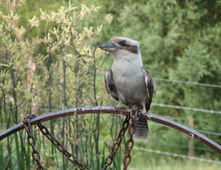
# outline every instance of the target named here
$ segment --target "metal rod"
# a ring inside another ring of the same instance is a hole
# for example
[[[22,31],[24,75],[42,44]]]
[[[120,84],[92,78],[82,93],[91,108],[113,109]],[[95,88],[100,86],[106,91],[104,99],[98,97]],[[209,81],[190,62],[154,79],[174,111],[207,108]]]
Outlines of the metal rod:
[[[117,109],[114,107],[94,106],[96,107],[88,107],[74,108],[56,112],[54,112],[38,116],[30,120],[31,125],[35,124],[38,122],[42,122],[68,116],[70,116],[78,114],[107,114],[115,114],[130,115],[131,111],[132,110],[126,109]],[[221,146],[215,142],[205,136],[194,130],[181,124],[163,117],[161,116],[149,113],[145,113],[147,114],[142,114],[138,115],[140,118],[153,121],[173,128],[178,130],[192,137],[197,139],[203,143],[207,145],[216,151],[220,153],[221,153]],[[0,133],[0,140],[1,140],[20,130],[24,129],[23,123],[20,123]]]

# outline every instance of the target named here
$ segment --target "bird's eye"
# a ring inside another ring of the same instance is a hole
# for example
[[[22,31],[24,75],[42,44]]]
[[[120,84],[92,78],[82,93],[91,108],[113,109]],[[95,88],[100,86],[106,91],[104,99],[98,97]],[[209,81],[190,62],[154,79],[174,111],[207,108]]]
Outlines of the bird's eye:
[[[123,41],[119,42],[119,45],[122,46],[126,46],[126,41]]]

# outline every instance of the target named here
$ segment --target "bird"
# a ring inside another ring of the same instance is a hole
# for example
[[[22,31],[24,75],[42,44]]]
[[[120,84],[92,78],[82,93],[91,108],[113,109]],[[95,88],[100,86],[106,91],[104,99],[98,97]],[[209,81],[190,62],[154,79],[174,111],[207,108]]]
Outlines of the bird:
[[[105,79],[105,85],[107,93],[111,95],[115,100],[118,100],[124,104],[129,106],[130,109],[134,110],[138,110],[142,113],[145,113],[149,111],[155,89],[155,86],[152,78],[150,74],[143,66],[142,58],[139,46],[139,42],[135,40],[125,37],[114,37],[107,43],[100,45],[99,48],[105,51],[112,53],[114,57],[114,62],[113,60],[112,68],[107,70],[104,75]],[[149,130],[147,120],[138,117],[134,121],[135,128],[136,130],[134,135],[136,139],[141,140],[148,140]]]

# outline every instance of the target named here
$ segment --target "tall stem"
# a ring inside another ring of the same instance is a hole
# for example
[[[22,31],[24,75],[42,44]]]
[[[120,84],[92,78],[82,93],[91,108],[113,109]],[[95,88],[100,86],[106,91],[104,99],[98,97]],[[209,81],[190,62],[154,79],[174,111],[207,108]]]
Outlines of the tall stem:
[[[100,121],[100,115],[98,115],[100,114],[96,115],[96,124],[95,139],[95,148],[96,152],[97,164],[97,168],[100,168],[100,163],[99,154],[100,156],[99,147],[99,141],[100,125],[99,127]],[[95,40],[94,44],[93,57],[93,65],[94,69],[93,76],[93,87],[95,107],[96,106],[98,105],[97,96],[96,81],[97,72],[96,67],[96,59],[95,55],[96,47],[96,37]]]
[[[64,107],[66,108],[67,104],[68,105],[67,101],[66,88],[67,88],[66,85],[66,65],[64,59],[62,60],[63,76],[63,85],[62,83],[63,89],[63,102],[62,102]],[[64,147],[65,141],[65,119],[63,119],[62,130],[62,136],[63,140],[62,143]],[[62,158],[63,162],[63,169],[65,170],[67,166],[66,167],[67,162],[63,154]],[[64,57],[63,53],[62,56],[63,57]],[[67,142],[66,143],[67,145]]]

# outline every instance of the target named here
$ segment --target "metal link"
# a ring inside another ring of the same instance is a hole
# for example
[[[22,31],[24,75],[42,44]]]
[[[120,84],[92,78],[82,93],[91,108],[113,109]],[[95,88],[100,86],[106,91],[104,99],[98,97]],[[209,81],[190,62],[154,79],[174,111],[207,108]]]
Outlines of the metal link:
[[[132,118],[129,126],[129,132],[130,136],[127,142],[126,143],[125,147],[126,151],[123,162],[124,165],[123,170],[126,170],[131,161],[131,155],[130,155],[134,145],[133,135],[135,134],[135,130],[136,130],[135,128],[134,121]]]
[[[77,165],[79,169],[88,169],[88,167],[84,164],[78,161],[76,157],[72,154],[67,151],[62,144],[57,141],[50,133],[48,129],[39,122],[38,121],[37,125],[42,133],[49,139],[56,148],[66,156],[68,160]],[[38,152],[35,148],[35,140],[31,133],[30,128],[30,119],[34,118],[36,116],[34,115],[28,115],[23,119],[22,123],[23,122],[25,128],[28,135],[27,139],[28,143],[32,148],[32,156],[37,165],[37,169],[39,170],[43,170],[44,169],[42,165],[40,163],[40,156]]]
[[[78,161],[76,157],[72,154],[68,152],[60,142],[51,135],[48,129],[39,122],[38,121],[37,125],[42,133],[49,139],[56,148],[66,156],[69,161],[77,165],[79,169],[89,169],[86,165]]]
[[[24,127],[26,131],[28,136],[27,139],[28,143],[32,148],[32,156],[34,161],[36,162],[37,166],[37,170],[42,170],[44,169],[40,162],[40,156],[38,152],[35,148],[35,140],[32,134],[31,135],[30,124],[30,119],[31,119],[36,116],[31,115],[27,115],[22,121],[24,125]]]
[[[122,140],[129,126],[129,132],[130,136],[125,146],[126,153],[123,161],[124,165],[123,170],[126,170],[131,161],[131,156],[130,154],[132,150],[134,145],[133,136],[135,132],[135,127],[134,122],[131,118],[130,116],[126,116],[121,129],[116,140],[113,145],[112,150],[108,157],[106,158],[105,163],[103,170],[104,170],[112,164],[114,155],[118,150],[120,146]],[[37,125],[44,136],[46,136],[56,148],[66,156],[68,160],[77,165],[79,169],[89,169],[86,165],[78,161],[76,157],[72,154],[67,151],[62,144],[51,135],[48,129],[39,122],[38,121]],[[27,140],[28,140],[28,144],[32,147],[32,156],[35,161],[37,165],[37,169],[39,170],[43,170],[44,169],[40,163],[40,156],[34,146],[35,144],[35,140],[31,133],[30,128],[30,119],[34,117],[36,117],[32,115],[28,115],[30,116],[26,116],[23,120],[24,126],[28,135]],[[131,124],[130,122],[131,119]]]
[[[120,146],[122,140],[124,136],[127,129],[128,129],[130,118],[130,116],[126,116],[125,120],[124,121],[121,129],[116,140],[113,145],[112,150],[109,156],[106,158],[104,168],[101,170],[106,170],[106,168],[110,166],[112,164],[113,160],[113,158],[115,154],[118,150]]]

